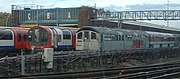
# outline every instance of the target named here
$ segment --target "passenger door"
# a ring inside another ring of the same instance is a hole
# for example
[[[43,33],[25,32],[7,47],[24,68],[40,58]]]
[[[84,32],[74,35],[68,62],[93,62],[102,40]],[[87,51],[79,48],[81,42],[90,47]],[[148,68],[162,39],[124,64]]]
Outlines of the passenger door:
[[[22,36],[21,34],[22,40],[22,48],[25,49],[29,49],[31,47],[28,46],[27,39],[27,30],[22,30]]]
[[[84,31],[84,40],[83,38],[84,46],[84,50],[89,50],[90,44],[90,39],[89,35],[90,37],[90,32],[88,31]]]
[[[58,35],[55,29],[52,29],[53,35],[54,39],[53,37],[54,48],[57,48],[58,44]]]
[[[76,50],[83,50],[84,48],[83,42],[84,36],[83,37],[84,32],[83,32],[79,31],[81,32],[76,33]]]
[[[89,50],[100,50],[98,39],[98,34],[94,32],[90,32],[90,37],[89,46]]]
[[[23,47],[23,43],[22,38],[23,40],[22,36],[21,31],[17,29],[15,31],[14,29],[15,35],[15,48],[20,49]]]
[[[64,47],[68,49],[68,50],[71,49],[72,49],[72,40],[71,36],[72,38],[72,33],[68,30],[62,30],[63,34],[63,43]]]

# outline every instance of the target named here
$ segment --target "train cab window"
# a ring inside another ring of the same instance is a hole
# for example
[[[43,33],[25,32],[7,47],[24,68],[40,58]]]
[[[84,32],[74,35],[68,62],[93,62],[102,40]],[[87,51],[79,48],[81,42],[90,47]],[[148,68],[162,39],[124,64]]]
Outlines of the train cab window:
[[[40,31],[41,30],[37,29],[35,31],[35,42],[40,42],[40,38],[41,34],[40,36]]]
[[[47,32],[43,32],[45,33],[41,32],[43,33],[41,37],[41,41],[43,42],[47,42],[48,40],[48,36]]]
[[[77,39],[82,39],[82,32],[80,32],[79,34],[78,32]]]
[[[63,31],[63,39],[71,39],[71,33],[68,31]]]
[[[22,37],[21,39],[21,32],[17,32],[17,37],[18,41],[21,41]]]
[[[9,31],[0,31],[0,40],[12,40],[12,33]]]
[[[91,39],[96,39],[96,33],[93,33],[92,31],[91,35]]]

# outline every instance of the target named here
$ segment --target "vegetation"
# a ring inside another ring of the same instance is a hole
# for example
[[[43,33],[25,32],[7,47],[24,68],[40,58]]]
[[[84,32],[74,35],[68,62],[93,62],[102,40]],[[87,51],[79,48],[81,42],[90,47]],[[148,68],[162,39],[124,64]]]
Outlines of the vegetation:
[[[4,12],[0,12],[0,26],[6,26],[7,21],[6,23],[7,20],[8,22],[8,18],[10,15],[10,13]]]

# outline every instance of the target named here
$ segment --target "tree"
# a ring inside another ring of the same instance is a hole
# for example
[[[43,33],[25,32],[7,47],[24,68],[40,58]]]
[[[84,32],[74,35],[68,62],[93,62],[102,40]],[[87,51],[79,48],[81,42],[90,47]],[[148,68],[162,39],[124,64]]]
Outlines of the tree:
[[[10,15],[10,13],[4,12],[0,12],[0,26],[6,26],[6,24]]]

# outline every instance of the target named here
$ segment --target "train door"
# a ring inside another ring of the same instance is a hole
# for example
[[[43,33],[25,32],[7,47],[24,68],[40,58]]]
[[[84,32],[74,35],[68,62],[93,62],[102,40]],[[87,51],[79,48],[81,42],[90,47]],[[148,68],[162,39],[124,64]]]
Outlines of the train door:
[[[98,40],[99,38],[97,37],[99,37],[97,33],[95,32],[90,32],[89,35],[90,33],[89,37],[90,36],[89,40],[90,38],[89,43],[89,50],[100,50],[100,46]]]
[[[56,30],[55,29],[51,29],[53,33],[52,36],[53,36],[52,41],[53,39],[52,43],[53,41],[53,47],[56,48],[57,48],[58,44],[58,34]]]
[[[57,48],[60,49],[61,49],[61,47],[63,44],[63,38],[62,40],[63,36],[62,30],[58,29],[60,28],[55,28],[55,29],[57,33],[57,38],[56,36],[57,41],[56,39],[57,43],[56,41],[57,45]]]
[[[22,48],[25,49],[29,48],[28,45],[26,38],[27,40],[27,30],[23,30],[21,31],[21,35],[22,39],[21,37],[22,43]]]
[[[72,46],[74,50],[76,47],[76,34],[75,36],[76,31],[80,28],[70,28],[69,30],[71,31],[72,35]]]
[[[77,33],[76,36],[76,50],[100,50],[100,48],[99,45],[100,47],[99,43],[98,38],[99,40],[98,35],[98,34],[94,32],[90,31],[81,31]]]
[[[84,49],[83,40],[84,35],[83,37],[84,32],[83,31],[79,31],[81,32],[76,33],[76,50],[83,50]]]
[[[63,34],[63,46],[64,44],[63,48],[68,49],[66,50],[72,49],[72,40],[71,36],[72,38],[72,33],[68,30],[62,30]]]
[[[50,46],[54,47],[54,32],[51,30],[50,29],[51,33],[51,37],[52,45]]]
[[[90,32],[88,31],[84,31],[84,41],[83,39],[84,45],[84,50],[89,50],[90,46],[89,48],[90,44],[90,39],[89,35],[90,37]]]
[[[13,30],[15,34],[14,33],[15,40],[14,38],[15,44],[15,48],[20,49],[23,47],[22,39],[22,35],[21,31],[17,29],[13,29]]]
[[[116,47],[120,50],[123,50],[125,45],[123,32],[119,31],[117,31],[118,35],[118,45],[117,46],[119,47]]]

